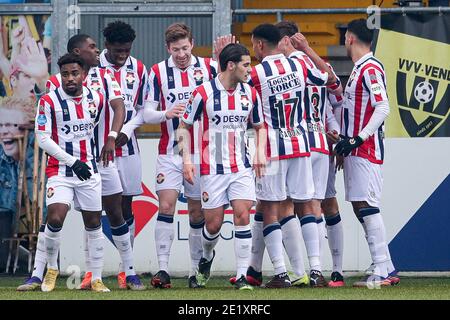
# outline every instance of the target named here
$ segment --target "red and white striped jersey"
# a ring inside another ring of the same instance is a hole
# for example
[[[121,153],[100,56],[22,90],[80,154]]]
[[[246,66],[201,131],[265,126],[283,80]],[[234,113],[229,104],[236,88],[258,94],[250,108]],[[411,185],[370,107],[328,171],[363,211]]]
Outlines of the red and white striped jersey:
[[[267,152],[268,159],[285,159],[306,156],[310,156],[310,151],[307,133],[306,117],[304,103],[305,85],[309,82],[308,78],[308,70],[303,61],[287,58],[282,54],[278,54],[265,57],[261,63],[252,68],[251,78],[250,82],[260,94],[263,106],[264,118],[268,133]]]
[[[383,65],[374,57],[371,51],[356,62],[348,81],[345,90],[342,114],[341,133],[346,136],[351,137],[357,136],[368,123],[377,105],[381,103],[389,104],[386,89],[386,79]],[[384,122],[375,133],[371,136],[358,148],[352,151],[351,155],[365,158],[374,163],[382,164],[384,157]]]
[[[123,96],[120,87],[112,73],[107,68],[93,67],[89,71],[87,76],[83,84],[88,88],[94,91],[102,94],[107,102],[117,99],[123,99]],[[107,108],[103,108],[100,117],[98,125],[94,128],[94,141],[95,145],[94,152],[94,157],[97,159],[100,155],[101,150],[106,143],[112,125],[114,112],[110,106]],[[47,82],[46,87],[48,92],[52,91],[60,87],[62,82],[60,73],[51,76]]]
[[[289,57],[293,59],[297,59],[302,60],[308,69],[308,78],[314,85],[308,84],[306,88],[305,99],[305,107],[309,141],[311,151],[329,154],[329,146],[326,138],[327,108],[329,107],[327,87],[323,85],[327,80],[327,74],[319,70],[307,55],[300,51],[297,51],[292,53]],[[339,87],[339,83],[335,86]],[[322,86],[317,84],[322,83]]]
[[[94,158],[94,151],[93,132],[101,111],[106,105],[103,95],[87,88],[83,86],[83,95],[79,98],[75,98],[67,95],[61,87],[41,97],[36,118],[36,131],[50,134],[51,138],[62,150],[83,162],[89,162],[94,171],[97,172],[96,162]],[[56,158],[49,156],[46,172],[48,177],[56,175],[70,177],[74,176],[72,169],[64,164],[60,164]]]
[[[251,167],[248,147],[248,137],[246,133],[248,123],[259,125],[264,123],[260,97],[254,88],[245,83],[238,84],[234,92],[230,93],[224,88],[219,79],[215,78],[195,89],[187,105],[182,120],[191,125],[200,119],[200,124],[202,137],[201,142],[200,174],[202,175],[234,173]]]
[[[126,123],[136,116],[138,110],[144,106],[144,101],[148,91],[148,73],[146,68],[142,61],[138,60],[133,57],[129,56],[125,64],[119,68],[110,63],[106,58],[106,48],[100,55],[100,66],[106,68],[111,71],[120,86],[123,95],[125,107],[125,119],[124,123]],[[120,148],[116,148],[116,152],[115,156],[126,156],[135,154],[139,152],[136,136],[134,133],[126,145]]]
[[[177,105],[187,103],[194,89],[203,83],[211,80],[217,76],[217,62],[209,58],[204,58],[192,56],[190,65],[187,69],[183,71],[176,67],[172,57],[152,66],[149,78],[149,93],[147,97],[147,101],[160,106],[161,111],[168,110]],[[178,150],[175,132],[179,125],[179,118],[173,118],[161,123],[161,137],[159,145],[159,154],[178,154]],[[199,127],[198,123],[194,123],[191,133],[193,133],[194,138],[191,142],[191,154],[198,154],[199,150],[197,142],[198,138]]]

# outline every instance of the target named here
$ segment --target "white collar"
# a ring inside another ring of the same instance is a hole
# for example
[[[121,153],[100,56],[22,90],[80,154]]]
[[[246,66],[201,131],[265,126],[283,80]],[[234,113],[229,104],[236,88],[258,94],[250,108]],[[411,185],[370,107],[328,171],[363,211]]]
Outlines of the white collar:
[[[87,88],[83,86],[82,96],[74,97],[67,94],[62,87],[63,86],[61,86],[57,89],[59,93],[62,100],[74,100],[74,98],[82,98],[82,101],[88,94],[88,90]]]
[[[285,58],[285,57],[282,53],[278,53],[280,54],[270,55],[266,56],[262,61],[262,62],[271,60],[275,60]]]
[[[104,49],[100,55],[100,64],[105,67],[108,67],[113,68],[117,70],[117,66],[116,66],[108,61],[106,57],[107,49]],[[123,66],[118,69],[120,69],[127,66],[131,63],[131,57],[130,55],[127,59],[127,60]]]

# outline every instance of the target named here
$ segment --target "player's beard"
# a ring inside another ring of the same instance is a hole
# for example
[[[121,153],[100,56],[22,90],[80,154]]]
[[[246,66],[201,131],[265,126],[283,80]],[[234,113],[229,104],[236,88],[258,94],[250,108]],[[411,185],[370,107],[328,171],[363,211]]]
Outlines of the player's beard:
[[[64,90],[69,96],[77,96],[81,95],[82,91],[82,86],[76,86],[76,85],[72,87],[65,87]]]

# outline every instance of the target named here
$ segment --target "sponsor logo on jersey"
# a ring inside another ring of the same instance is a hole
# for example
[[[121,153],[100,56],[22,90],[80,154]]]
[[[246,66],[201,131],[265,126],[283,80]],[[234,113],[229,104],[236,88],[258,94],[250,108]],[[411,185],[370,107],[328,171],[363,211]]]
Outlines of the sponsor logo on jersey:
[[[39,115],[37,119],[38,125],[42,126],[46,124],[47,123],[47,119],[46,116],[41,114],[42,115]]]
[[[111,86],[113,90],[118,91],[121,89],[119,84],[118,83],[115,79],[113,79],[111,85]]]
[[[373,83],[371,86],[372,93],[375,95],[381,94],[382,93],[382,89],[380,85],[377,83]]]
[[[267,80],[269,90],[271,95],[288,92],[296,88],[300,87],[301,83],[300,79],[297,73],[291,73],[284,75],[280,76],[270,79]]]
[[[79,137],[83,137],[89,134],[93,130],[94,126],[94,124],[90,123],[83,123],[79,124],[73,124],[71,128],[67,123],[63,128],[62,126],[61,131],[68,135],[72,132],[73,136]]]

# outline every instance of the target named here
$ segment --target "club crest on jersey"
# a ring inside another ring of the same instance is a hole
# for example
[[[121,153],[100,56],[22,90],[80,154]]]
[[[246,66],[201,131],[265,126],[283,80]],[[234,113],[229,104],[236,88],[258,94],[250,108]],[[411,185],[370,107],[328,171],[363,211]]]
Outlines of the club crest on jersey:
[[[209,194],[207,192],[203,192],[202,194],[202,198],[203,202],[206,202],[204,203],[208,202],[209,198]]]
[[[88,105],[88,110],[91,116],[91,118],[95,118],[96,117],[97,109],[94,102],[92,101],[90,101]]]
[[[127,71],[127,74],[125,78],[126,79],[127,85],[132,86],[134,84],[135,80],[134,72],[131,72]]]
[[[250,104],[250,102],[247,96],[247,95],[242,94],[244,95],[241,95],[241,104],[242,110],[246,111],[249,110]]]
[[[164,174],[163,173],[159,173],[156,178],[158,184],[160,184],[164,182],[165,178]]]
[[[101,87],[99,80],[95,79],[94,78],[91,82],[90,89],[96,91],[100,91]]]
[[[51,187],[50,186],[47,190],[47,198],[51,198],[54,194],[54,189]]]
[[[194,79],[196,82],[198,84],[203,82],[204,77],[202,69],[198,68],[195,68],[193,72],[193,75]]]

